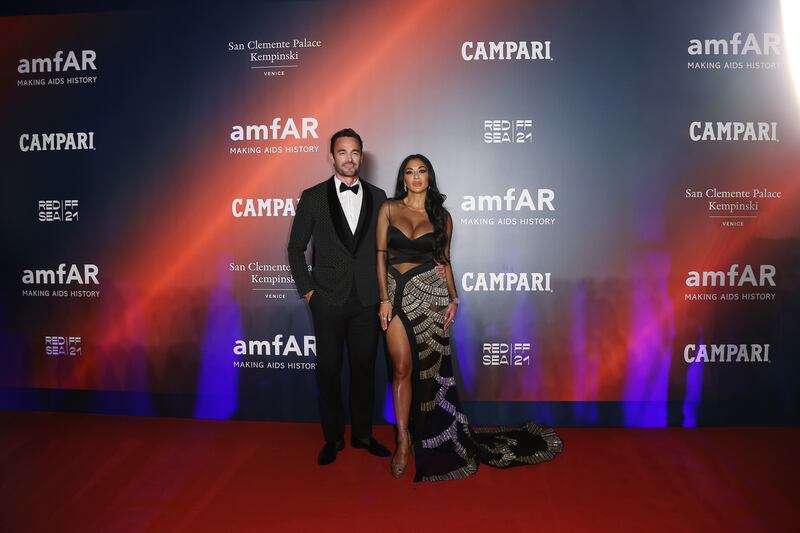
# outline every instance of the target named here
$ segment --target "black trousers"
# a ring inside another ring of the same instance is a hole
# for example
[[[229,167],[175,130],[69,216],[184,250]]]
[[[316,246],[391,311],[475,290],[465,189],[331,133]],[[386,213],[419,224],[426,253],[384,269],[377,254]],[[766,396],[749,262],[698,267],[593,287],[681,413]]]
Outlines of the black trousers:
[[[343,440],[345,419],[341,390],[341,374],[343,362],[343,350],[345,343],[349,354],[350,384],[349,398],[353,440],[371,437],[374,400],[374,380],[377,345],[379,332],[378,317],[378,305],[363,306],[354,291],[343,305],[335,306],[329,304],[315,292],[309,304],[314,325],[316,341],[316,377],[319,390],[319,410],[325,441],[332,442]]]

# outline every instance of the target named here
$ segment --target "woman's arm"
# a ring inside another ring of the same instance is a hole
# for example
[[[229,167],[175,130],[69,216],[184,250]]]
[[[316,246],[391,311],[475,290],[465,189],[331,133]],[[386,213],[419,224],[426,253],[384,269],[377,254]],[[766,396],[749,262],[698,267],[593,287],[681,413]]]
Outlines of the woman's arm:
[[[382,329],[386,330],[392,317],[392,307],[389,299],[388,286],[387,261],[388,255],[388,231],[390,223],[389,218],[389,199],[383,203],[379,209],[376,225],[376,251],[377,277],[379,296],[381,301],[380,306],[379,313]]]
[[[450,252],[450,245],[452,238],[452,218],[448,212],[447,224],[446,222],[447,242],[444,251],[444,255],[448,262],[444,265],[445,273],[445,280],[447,285],[450,302],[445,313],[444,329],[446,330],[455,320],[458,304],[458,294],[455,282],[454,277]]]

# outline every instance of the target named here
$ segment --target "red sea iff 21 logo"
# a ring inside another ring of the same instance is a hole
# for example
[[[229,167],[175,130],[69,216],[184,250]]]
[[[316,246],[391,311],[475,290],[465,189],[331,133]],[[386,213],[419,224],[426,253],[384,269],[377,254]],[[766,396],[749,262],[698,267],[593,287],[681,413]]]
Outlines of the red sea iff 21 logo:
[[[529,119],[517,119],[513,120],[503,119],[490,119],[484,120],[484,142],[488,144],[529,144],[533,142],[533,121]]]
[[[501,343],[482,343],[482,362],[484,366],[530,366],[531,350],[531,343],[527,342]]]
[[[82,355],[81,340],[81,336],[45,336],[45,353],[49,356],[78,356]]]
[[[38,220],[41,222],[70,222],[79,220],[79,213],[78,209],[79,205],[79,200],[40,200],[38,203]]]

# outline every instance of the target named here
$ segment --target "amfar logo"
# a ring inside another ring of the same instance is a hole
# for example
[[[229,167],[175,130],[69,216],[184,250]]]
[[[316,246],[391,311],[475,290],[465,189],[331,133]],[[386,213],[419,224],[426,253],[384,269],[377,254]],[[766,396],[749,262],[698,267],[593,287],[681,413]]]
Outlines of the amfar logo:
[[[689,136],[692,141],[765,141],[778,142],[777,131],[777,122],[692,122],[689,127]]]
[[[38,203],[38,220],[41,222],[67,222],[78,221],[79,217],[78,208],[79,204],[78,200],[40,200]]]
[[[506,143],[515,144],[519,144],[532,143],[532,120],[526,119],[506,120],[504,119],[484,120],[484,142],[488,144],[502,144]]]
[[[81,343],[81,336],[45,336],[45,354],[51,356],[78,356],[82,354]]]
[[[279,217],[295,216],[295,208],[296,202],[300,199],[286,198],[263,198],[255,199],[249,198],[245,199],[241,198],[237,198],[232,201],[231,208],[233,216],[237,218],[246,217]]]
[[[91,50],[82,50],[77,53],[74,51],[67,51],[66,56],[64,55],[64,51],[58,50],[53,58],[45,58],[19,59],[18,73],[22,74],[52,72],[67,72],[72,70],[76,71],[97,70],[95,63],[96,55],[95,51]]]
[[[20,135],[19,142],[19,147],[21,152],[38,151],[84,150],[95,150],[94,141],[94,132],[69,132],[67,133],[25,133]]]
[[[283,119],[279,117],[275,117],[270,125],[263,124],[245,125],[246,126],[237,125],[233,126],[230,135],[230,140],[236,141],[284,140],[288,138],[299,139],[319,138],[317,133],[318,123],[317,118],[304,117],[299,120],[301,124],[299,130],[297,124],[294,118]]]
[[[465,195],[461,205],[462,211],[540,211],[545,210],[556,211],[553,203],[555,195],[553,189],[535,189],[535,201],[529,189],[521,189],[518,194],[516,188],[508,188],[503,196],[497,195],[483,195],[475,196]]]
[[[284,335],[278,334],[271,340],[249,340],[251,341],[239,340],[235,341],[233,352],[235,355],[246,356],[287,356],[292,355],[305,357],[316,356],[315,336],[302,336],[302,349],[296,336],[290,334],[284,341]]]
[[[67,270],[68,265],[61,263],[56,270],[43,269],[41,270],[23,270],[22,283],[28,285],[69,285],[74,283],[80,285],[99,284],[98,278],[99,268],[93,264],[85,264],[83,265],[71,264]]]
[[[551,273],[525,273],[503,272],[499,273],[467,272],[462,275],[462,288],[468,292],[478,291],[489,292],[503,291],[528,292],[553,292],[550,285],[551,279]]]
[[[766,33],[759,35],[749,32],[742,41],[742,32],[735,32],[730,40],[722,39],[693,39],[689,41],[688,51],[689,55],[711,55],[715,56],[724,55],[745,56],[750,54],[759,56],[766,55],[780,55],[780,36],[776,33]]]
[[[551,41],[519,41],[479,42],[466,41],[462,43],[461,54],[464,61],[487,60],[553,60],[550,49]]]
[[[726,271],[690,271],[685,281],[686,286],[691,287],[739,287],[746,286],[757,287],[776,286],[774,279],[776,272],[776,268],[772,265],[759,265],[757,277],[751,265],[745,265],[740,273],[739,270],[739,264],[734,264]]]
[[[722,362],[720,363],[741,362],[770,363],[769,354],[770,344],[725,344],[705,345],[687,344],[684,349],[684,359],[686,363],[705,363]]]
[[[524,343],[517,342],[515,343],[482,343],[482,364],[485,366],[530,366],[531,348],[531,343],[526,342]]]

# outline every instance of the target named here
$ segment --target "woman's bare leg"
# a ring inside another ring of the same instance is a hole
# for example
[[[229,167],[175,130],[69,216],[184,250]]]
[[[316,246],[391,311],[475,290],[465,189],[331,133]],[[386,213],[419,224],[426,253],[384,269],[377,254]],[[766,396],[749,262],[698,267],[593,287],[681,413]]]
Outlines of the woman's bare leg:
[[[399,317],[395,316],[387,328],[386,333],[387,346],[393,367],[392,394],[395,412],[397,432],[397,448],[393,459],[393,463],[407,464],[410,447],[408,436],[408,426],[411,398],[411,350],[405,328]]]

